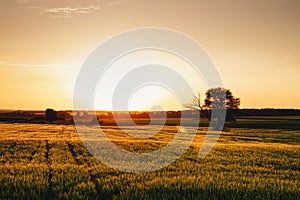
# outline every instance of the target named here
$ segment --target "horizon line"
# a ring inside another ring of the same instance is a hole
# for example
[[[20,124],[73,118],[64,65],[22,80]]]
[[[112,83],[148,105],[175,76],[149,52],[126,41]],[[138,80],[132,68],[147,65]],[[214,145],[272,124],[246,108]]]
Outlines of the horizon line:
[[[9,109],[4,108],[0,108],[0,111],[44,111],[49,108],[57,111],[91,111],[110,112],[163,112],[163,111],[167,112],[172,111],[176,112],[178,111],[197,110],[195,109],[191,109],[173,110],[135,110],[97,110],[78,109],[74,110],[75,109],[57,109],[49,107],[48,107],[44,109],[25,109],[7,108]],[[248,109],[263,110],[271,109],[276,110],[300,110],[300,108],[289,108],[269,107],[253,108],[255,107],[249,108],[249,107],[247,108],[240,108],[237,110],[246,110]],[[205,108],[204,110],[206,110]]]

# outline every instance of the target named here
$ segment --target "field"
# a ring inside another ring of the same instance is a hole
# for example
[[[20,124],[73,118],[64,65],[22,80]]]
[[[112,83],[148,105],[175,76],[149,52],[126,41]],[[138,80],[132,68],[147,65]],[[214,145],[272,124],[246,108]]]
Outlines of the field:
[[[227,124],[227,126],[235,128],[254,128],[275,129],[289,129],[300,130],[300,116],[238,116],[236,124]],[[159,125],[164,124],[168,126],[175,126],[180,125],[180,118],[174,118],[170,117],[165,121],[160,118],[155,118],[151,119],[141,118],[134,118],[133,120],[136,124],[141,125],[148,125],[151,121],[151,124],[155,125]],[[103,121],[103,126],[115,126],[116,122],[112,119],[105,118]],[[209,125],[209,120],[202,117],[199,123],[199,125],[204,127]],[[185,124],[191,126],[198,125],[198,123],[195,123],[194,119],[185,120]],[[127,119],[119,119],[118,122],[119,124],[124,125],[130,124]]]
[[[237,128],[226,129],[211,152],[204,158],[198,158],[198,153],[207,129],[200,128],[190,148],[175,162],[168,166],[157,171],[146,173],[125,173],[108,167],[96,160],[84,147],[73,125],[30,124],[8,124],[2,123],[0,127],[0,199],[300,199],[300,131],[291,129]],[[105,126],[104,129],[107,135],[116,145],[129,151],[144,152],[156,150],[162,147],[172,139],[177,130],[177,126],[167,126],[156,135],[148,139],[137,139],[129,136],[113,126]],[[136,129],[136,135],[142,130]]]

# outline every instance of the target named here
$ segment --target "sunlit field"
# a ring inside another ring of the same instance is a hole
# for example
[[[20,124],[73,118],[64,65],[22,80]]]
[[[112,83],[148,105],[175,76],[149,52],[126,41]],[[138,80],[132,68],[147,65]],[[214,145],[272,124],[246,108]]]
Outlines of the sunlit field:
[[[177,161],[166,167],[154,172],[133,174],[122,172],[108,167],[96,160],[84,147],[73,125],[25,124],[2,124],[0,127],[0,199],[300,199],[300,131],[283,129],[257,129],[235,128],[226,129],[211,152],[204,158],[198,158],[198,153],[207,129],[200,128],[190,148]],[[178,128],[174,126],[166,126],[157,134],[149,138],[137,139],[124,133],[114,126],[106,126],[102,128],[109,139],[118,146],[129,151],[146,152],[156,150],[166,145],[174,136]],[[142,129],[133,129],[137,135]]]

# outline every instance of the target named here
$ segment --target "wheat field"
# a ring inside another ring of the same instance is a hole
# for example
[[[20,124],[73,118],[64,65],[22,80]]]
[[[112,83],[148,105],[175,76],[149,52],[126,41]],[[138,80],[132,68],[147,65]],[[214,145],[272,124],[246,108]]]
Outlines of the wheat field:
[[[296,130],[258,129],[249,129],[233,128],[222,132],[221,136],[211,152],[204,158],[199,158],[198,153],[207,130],[204,128],[200,128],[191,146],[180,158],[170,165],[157,171],[145,173],[126,173],[111,168],[101,163],[90,154],[82,143],[73,125],[29,124],[8,124],[2,123],[0,129],[0,199],[300,199],[300,132]],[[173,126],[165,127],[157,134],[149,138],[136,139],[126,134],[116,127],[108,126],[103,128],[109,139],[119,147],[129,151],[142,152],[147,152],[159,149],[168,143],[173,137],[179,127]],[[143,129],[131,129],[137,134]]]

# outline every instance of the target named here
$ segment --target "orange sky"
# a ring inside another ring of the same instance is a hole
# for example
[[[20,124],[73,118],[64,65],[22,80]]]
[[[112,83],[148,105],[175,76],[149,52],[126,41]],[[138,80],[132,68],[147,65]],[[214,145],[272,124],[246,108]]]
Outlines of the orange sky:
[[[155,0],[151,1],[141,0],[122,0],[118,1],[104,0],[74,0],[70,1],[58,0],[0,0],[0,93],[0,109],[43,109],[50,107],[57,109],[72,109],[73,86],[80,66],[90,52],[101,42],[111,36],[130,29],[145,27],[161,27],[175,30],[188,35],[204,47],[221,74],[225,87],[230,88],[234,95],[241,98],[241,108],[261,108],[265,107],[284,108],[300,108],[299,78],[300,70],[300,1],[296,0],[205,0]]]

